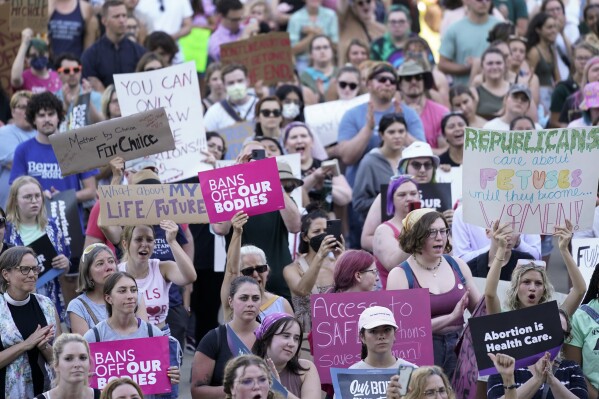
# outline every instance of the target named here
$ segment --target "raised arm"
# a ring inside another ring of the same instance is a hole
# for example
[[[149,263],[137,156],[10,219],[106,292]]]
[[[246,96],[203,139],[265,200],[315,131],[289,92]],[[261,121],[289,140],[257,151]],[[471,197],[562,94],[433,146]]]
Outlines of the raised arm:
[[[164,278],[180,286],[184,286],[193,282],[196,280],[197,276],[192,260],[177,241],[176,237],[179,230],[179,226],[171,220],[165,220],[160,222],[160,226],[166,233],[166,240],[171,249],[174,258],[174,262],[171,261],[161,262],[160,267]]]
[[[579,306],[583,298],[586,291],[586,284],[582,275],[568,248],[573,234],[573,224],[568,220],[566,220],[566,226],[556,226],[554,235],[558,236],[558,244],[560,252],[564,260],[572,285],[571,289],[561,306],[566,312],[571,317]]]
[[[389,271],[390,271],[401,263],[409,258],[410,254],[403,251],[391,227],[381,223],[375,230],[373,242],[373,253],[382,265]]]
[[[243,231],[243,227],[248,220],[247,214],[242,211],[238,211],[233,217],[230,223],[233,227],[233,232],[227,253],[227,258],[224,277],[220,292],[220,297],[226,319],[229,309],[228,300],[231,282],[239,275],[240,263],[240,257],[241,243]]]
[[[502,267],[505,259],[496,255],[491,262],[491,266],[486,279],[485,290],[484,294],[486,303],[487,311],[488,315],[501,313],[501,306],[497,292],[498,284]],[[495,241],[494,244],[497,248],[497,254],[504,254],[507,243],[507,238],[512,234],[512,230],[508,222],[500,226],[499,225],[499,221],[495,221],[492,226],[492,240]]]

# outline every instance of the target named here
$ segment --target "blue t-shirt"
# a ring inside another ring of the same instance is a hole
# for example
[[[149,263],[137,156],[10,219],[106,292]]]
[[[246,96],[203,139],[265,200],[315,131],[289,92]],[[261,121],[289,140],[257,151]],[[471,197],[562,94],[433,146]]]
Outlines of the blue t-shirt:
[[[338,142],[349,140],[356,136],[361,129],[366,125],[367,114],[368,110],[368,103],[364,103],[346,111],[341,120],[339,127]],[[395,112],[395,108],[392,103],[389,108],[383,111],[374,111],[375,123],[375,127],[366,149],[360,160],[355,164],[347,167],[345,176],[349,184],[353,187],[359,164],[364,155],[374,148],[378,147],[381,141],[378,131],[378,126],[381,119],[384,115]],[[426,141],[423,124],[418,114],[411,108],[401,103],[401,108],[405,118],[408,132],[416,139],[420,141]]]
[[[6,210],[6,204],[10,187],[9,184],[9,178],[12,170],[6,166],[13,161],[15,151],[19,144],[24,142],[32,138],[37,134],[36,130],[25,131],[13,124],[9,124],[0,128],[0,207]]]

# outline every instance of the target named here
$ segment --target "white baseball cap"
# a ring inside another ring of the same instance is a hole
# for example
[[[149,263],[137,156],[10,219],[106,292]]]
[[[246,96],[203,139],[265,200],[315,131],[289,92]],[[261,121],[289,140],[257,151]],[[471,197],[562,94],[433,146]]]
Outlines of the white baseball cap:
[[[374,306],[368,308],[364,310],[360,316],[358,325],[360,331],[363,329],[370,329],[385,325],[391,326],[395,328],[398,328],[393,314],[388,308],[380,306]]]

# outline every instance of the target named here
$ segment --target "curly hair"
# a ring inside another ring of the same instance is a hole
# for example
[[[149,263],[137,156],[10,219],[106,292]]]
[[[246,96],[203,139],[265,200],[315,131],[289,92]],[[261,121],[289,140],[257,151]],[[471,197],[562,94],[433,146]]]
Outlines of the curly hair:
[[[38,112],[44,110],[55,111],[59,120],[59,124],[63,122],[65,115],[63,105],[61,101],[56,96],[50,92],[46,91],[41,93],[35,94],[32,96],[28,103],[25,116],[28,123],[35,127],[35,119]]]
[[[238,377],[237,373],[240,368],[242,375],[248,366],[256,366],[263,370],[267,376],[270,385],[272,386],[272,376],[265,361],[261,358],[255,355],[240,355],[242,356],[235,357],[228,361],[225,367],[223,375],[223,386],[226,399],[230,399],[234,398],[232,393],[235,381]],[[271,388],[266,399],[274,399],[274,394]]]
[[[406,253],[412,254],[421,253],[425,243],[429,235],[430,226],[437,220],[440,219],[444,222],[446,228],[449,228],[447,221],[441,213],[434,211],[423,215],[410,229],[406,229],[400,236],[400,245]],[[450,253],[452,249],[451,243],[447,240],[444,251],[446,253]]]
[[[546,267],[540,267],[531,262],[530,264],[519,266],[515,268],[512,274],[509,288],[506,293],[505,307],[509,310],[515,310],[523,308],[518,295],[518,290],[522,276],[526,273],[533,270],[539,272],[541,276],[545,290],[538,304],[541,304],[550,301],[553,295],[554,289],[547,275]]]

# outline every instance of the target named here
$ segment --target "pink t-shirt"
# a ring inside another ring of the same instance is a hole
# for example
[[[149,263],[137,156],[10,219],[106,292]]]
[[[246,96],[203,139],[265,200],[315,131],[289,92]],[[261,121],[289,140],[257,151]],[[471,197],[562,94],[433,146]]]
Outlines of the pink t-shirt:
[[[438,137],[442,134],[441,129],[441,121],[444,115],[446,115],[449,111],[445,106],[427,99],[424,107],[420,116],[422,121],[427,143],[433,148],[438,148]]]
[[[144,279],[136,279],[139,290],[143,296],[145,301],[148,320],[151,324],[157,325],[165,322],[169,308],[169,290],[172,283],[166,281],[160,272],[159,263],[160,265],[160,259],[150,259],[149,264],[149,273]],[[126,263],[121,263],[117,266],[119,271],[126,271]]]
[[[52,70],[49,71],[49,77],[46,79],[42,79],[34,75],[31,71],[31,69],[26,69],[22,75],[23,82],[22,86],[18,89],[24,90],[28,90],[35,94],[47,91],[54,93],[61,89],[62,83],[58,74],[58,73]]]

